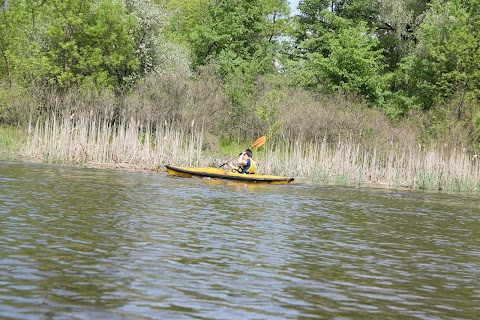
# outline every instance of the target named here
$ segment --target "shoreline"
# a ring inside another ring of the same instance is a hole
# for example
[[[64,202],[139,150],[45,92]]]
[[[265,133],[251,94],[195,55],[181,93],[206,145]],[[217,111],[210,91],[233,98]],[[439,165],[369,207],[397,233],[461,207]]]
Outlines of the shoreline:
[[[304,183],[310,185],[330,185],[352,187],[369,187],[396,190],[422,190],[462,192],[478,192],[480,188],[480,162],[463,149],[449,149],[442,146],[415,146],[403,148],[397,145],[385,145],[377,147],[347,139],[329,143],[324,139],[320,141],[309,141],[284,138],[269,138],[269,142],[258,149],[254,149],[254,157],[259,165],[259,173],[263,174],[295,177],[296,183]],[[231,158],[243,143],[229,144],[228,150],[222,149],[219,143],[221,137],[207,137],[202,127],[195,130],[177,130],[171,126],[155,128],[146,128],[131,122],[113,127],[107,123],[102,123],[88,118],[75,122],[70,118],[57,119],[46,120],[44,124],[31,125],[26,132],[19,134],[0,150],[0,158],[7,160],[81,167],[161,172],[166,164],[188,167],[215,167],[222,163],[223,159]]]
[[[0,152],[0,162],[24,163],[29,164],[52,165],[71,168],[82,169],[117,170],[135,172],[145,172],[162,173],[167,175],[167,172],[163,165],[152,168],[136,164],[116,163],[98,163],[94,162],[78,163],[57,163],[49,162],[23,156],[17,153],[13,156],[9,153],[9,157],[5,157],[5,152]],[[384,184],[370,184],[366,183],[358,184],[340,184],[332,181],[330,182],[315,182],[303,177],[294,176],[295,182],[291,185],[300,185],[313,186],[346,188],[359,189],[363,188],[368,189],[372,189],[388,191],[405,191],[435,193],[460,194],[476,194],[478,191],[456,191],[436,190],[416,188],[406,187],[403,186],[395,187]],[[223,179],[215,179],[219,181]]]

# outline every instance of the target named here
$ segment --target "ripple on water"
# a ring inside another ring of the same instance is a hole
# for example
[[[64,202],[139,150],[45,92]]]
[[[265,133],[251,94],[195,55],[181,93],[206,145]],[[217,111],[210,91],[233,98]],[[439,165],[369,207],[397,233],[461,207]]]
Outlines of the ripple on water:
[[[477,235],[480,225],[478,197],[460,195],[299,185],[285,186],[263,186],[221,183],[201,180],[171,178],[162,173],[86,169],[0,162],[0,222],[0,318],[15,319],[86,319],[97,318],[120,319],[180,319],[203,318],[213,319],[384,318],[472,318],[478,313],[480,264]]]

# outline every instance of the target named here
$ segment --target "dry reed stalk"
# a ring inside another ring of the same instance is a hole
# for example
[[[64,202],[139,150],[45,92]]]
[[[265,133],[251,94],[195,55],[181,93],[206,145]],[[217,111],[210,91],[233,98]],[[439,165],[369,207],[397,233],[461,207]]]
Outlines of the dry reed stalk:
[[[443,190],[476,191],[480,190],[480,160],[470,158],[465,150],[447,150],[433,146],[429,148],[414,148],[407,150],[392,147],[388,150],[371,149],[350,140],[339,141],[334,144],[328,144],[325,140],[308,142],[298,139],[292,140],[270,141],[265,148],[262,159],[258,159],[260,173],[294,176],[300,181],[353,185],[383,185],[389,187],[402,187]],[[29,134],[25,148],[25,154],[50,162],[71,163],[128,164],[154,167],[163,164],[171,163],[187,166],[198,166],[202,158],[203,130],[195,130],[193,125],[187,129],[176,129],[171,125],[143,125],[133,118],[114,123],[101,117],[86,113],[73,116],[66,112],[63,116],[53,115],[29,124]]]
[[[117,124],[97,116],[86,114],[71,116],[67,115],[61,116],[51,115],[43,119],[38,119],[35,124],[29,123],[29,135],[23,152],[28,156],[48,162],[67,163],[84,163],[137,165],[154,167],[162,164],[171,163],[195,166],[201,161],[202,131],[194,130],[175,130],[166,124],[162,126],[155,126],[154,130],[150,124],[145,126],[141,125],[133,118],[124,120]]]
[[[352,185],[382,185],[390,187],[403,187],[442,190],[475,191],[480,190],[480,160],[470,159],[467,153],[463,150],[453,150],[449,151],[433,146],[427,149],[423,148],[410,149],[406,151],[395,148],[380,151],[376,149],[371,150],[349,141],[340,141],[335,144],[327,144],[326,141],[306,143],[301,141],[278,141],[269,143],[260,162],[260,171],[264,173],[297,176],[296,180],[327,183],[338,183]]]

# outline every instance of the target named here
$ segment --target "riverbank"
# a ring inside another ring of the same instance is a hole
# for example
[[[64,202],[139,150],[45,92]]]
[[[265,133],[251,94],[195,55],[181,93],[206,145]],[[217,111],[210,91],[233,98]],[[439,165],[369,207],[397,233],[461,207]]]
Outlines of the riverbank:
[[[30,124],[27,130],[2,129],[0,139],[2,148],[1,157],[27,161],[135,170],[163,171],[165,164],[197,167],[210,166],[217,167],[227,159],[234,157],[238,151],[248,146],[249,142],[228,147],[231,153],[227,153],[200,127],[192,127],[187,130],[179,130],[167,125],[152,127],[145,127],[133,120],[120,123],[113,123],[83,116],[79,119],[51,117]],[[350,186],[380,186],[388,188],[401,188],[463,192],[476,192],[480,190],[480,159],[476,156],[471,157],[465,150],[452,150],[434,146],[425,147],[420,145],[407,149],[392,145],[379,149],[366,146],[347,139],[331,143],[325,140],[308,142],[297,139],[289,140],[287,136],[274,139],[268,139],[266,144],[253,154],[259,165],[259,173],[294,176],[297,182],[316,184],[332,184]]]

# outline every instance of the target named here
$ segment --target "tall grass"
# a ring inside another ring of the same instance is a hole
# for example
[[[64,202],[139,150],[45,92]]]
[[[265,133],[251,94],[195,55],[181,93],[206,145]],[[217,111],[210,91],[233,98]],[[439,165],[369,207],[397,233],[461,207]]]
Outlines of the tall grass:
[[[169,124],[151,126],[139,124],[134,118],[124,119],[118,123],[112,122],[102,117],[87,113],[69,117],[67,113],[62,117],[54,114],[30,122],[28,129],[28,138],[23,152],[26,156],[48,162],[61,163],[84,163],[138,165],[149,167],[154,167],[161,164],[172,163],[191,166],[199,165],[201,160],[202,130],[192,126],[189,130],[175,130]]]
[[[306,142],[300,139],[291,140],[279,139],[269,141],[255,156],[259,164],[259,173],[294,176],[298,182],[363,186],[367,185],[455,191],[480,191],[480,158],[470,156],[465,150],[452,150],[433,146],[428,148],[420,147],[407,149],[391,147],[379,149],[365,146],[347,139],[332,144],[326,140]],[[202,126],[198,127],[193,124],[187,129],[178,129],[178,126],[168,124],[144,125],[132,118],[116,122],[109,121],[104,117],[88,113],[72,115],[66,112],[62,115],[54,114],[30,122],[27,141],[24,146],[23,154],[31,158],[36,158],[42,161],[58,163],[84,163],[110,165],[126,165],[153,168],[169,163],[186,166],[200,166],[215,165],[216,158],[208,158],[202,151],[205,133]]]
[[[18,152],[22,144],[23,140],[23,131],[21,128],[17,127],[0,125],[0,155],[4,158],[9,158]]]
[[[269,145],[262,154],[259,161],[261,170],[268,173],[294,176],[301,181],[317,183],[326,183],[346,185],[372,185],[398,188],[402,187],[435,190],[462,191],[480,191],[480,159],[476,156],[471,157],[465,150],[447,150],[436,146],[405,149],[392,147],[380,150],[367,148],[347,140],[329,144],[325,140],[307,143],[297,140],[295,141],[280,141]]]
[[[237,144],[245,146],[242,142],[269,133],[268,143],[253,155],[258,159],[260,173],[294,176],[298,182],[350,185],[371,185],[457,191],[480,191],[480,159],[461,148],[458,140],[441,139],[429,147],[418,146],[418,140],[430,143],[428,139],[419,139],[420,130],[414,121],[406,120],[393,124],[378,110],[368,108],[358,101],[344,96],[312,96],[304,91],[283,91],[265,84],[257,97],[258,103],[243,124],[248,130],[238,132],[237,128],[228,128],[228,104],[218,81],[200,81],[192,83],[185,79],[152,77],[145,80],[128,96],[120,98],[111,93],[103,92],[89,95],[74,90],[61,94],[55,91],[40,91],[31,95],[37,98],[18,100],[12,98],[7,119],[16,119],[22,127],[27,127],[27,139],[19,153],[27,157],[53,163],[82,163],[155,168],[169,163],[185,166],[218,166],[227,153],[236,154],[235,148],[228,144],[238,138]],[[12,136],[9,132],[0,142],[0,149],[12,149]],[[226,146],[219,142],[224,137],[228,142]],[[258,114],[264,115],[259,121]]]

